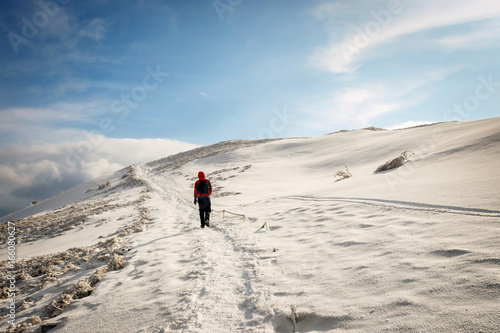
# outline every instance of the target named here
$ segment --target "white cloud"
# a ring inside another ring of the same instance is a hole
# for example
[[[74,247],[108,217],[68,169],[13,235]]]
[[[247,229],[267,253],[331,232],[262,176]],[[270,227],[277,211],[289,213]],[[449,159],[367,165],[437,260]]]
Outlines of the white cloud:
[[[147,162],[164,157],[182,151],[196,148],[199,146],[192,144],[176,140],[155,138],[135,139],[125,138],[121,139],[105,138],[99,146],[95,147],[96,153],[107,157],[113,161],[124,165],[128,165],[132,163]],[[135,152],[132,154],[129,152]]]
[[[471,27],[471,31],[465,33],[455,34],[440,38],[437,39],[435,43],[435,47],[445,47],[450,49],[487,48],[497,43],[500,38],[500,20],[494,20],[493,22],[489,22],[486,24],[477,24]]]
[[[198,146],[185,142],[167,139],[113,139],[102,137],[88,137],[88,140],[52,143],[43,142],[28,144],[11,144],[0,149],[0,196],[3,200],[0,204],[0,215],[6,214],[14,209],[19,209],[27,205],[33,200],[43,199],[84,181],[113,172],[134,163],[146,162],[198,147]]]
[[[75,43],[74,38],[74,33],[78,26],[77,20],[74,15],[67,11],[64,6],[58,6],[56,14],[50,17],[47,23],[43,28],[39,29],[37,37],[38,38],[45,42],[49,40],[56,40],[66,46],[72,47]]]
[[[122,164],[116,163],[109,160],[105,158],[99,158],[98,160],[90,161],[82,161],[81,166],[81,170],[83,174],[87,175],[89,179],[96,178],[103,175],[110,174],[124,167]]]
[[[90,102],[88,103],[57,103],[50,106],[39,108],[13,108],[0,111],[0,116],[2,120],[0,123],[0,148],[7,142],[24,142],[32,145],[35,140],[39,142],[53,142],[70,141],[82,135],[82,131],[69,126],[72,124],[92,124],[94,118],[100,116],[109,109],[109,104],[102,102]]]
[[[84,28],[80,29],[79,34],[80,36],[89,38],[95,41],[96,42],[98,42],[105,39],[107,34],[106,21],[102,19],[98,18],[95,18],[88,22]]]
[[[310,9],[307,13],[318,19],[323,20],[327,20],[333,17],[337,17],[342,10],[342,7],[345,7],[344,3],[340,2],[330,2],[326,1],[321,3],[315,7]]]
[[[408,121],[403,123],[402,123],[391,126],[386,128],[388,130],[393,130],[407,128],[419,126],[432,124],[436,122],[430,121]]]
[[[357,70],[363,60],[370,57],[370,50],[377,46],[391,42],[403,36],[435,28],[455,25],[500,17],[500,3],[496,0],[478,0],[473,2],[466,0],[444,0],[438,1],[426,0],[408,2],[398,1],[389,3],[400,3],[396,8],[389,5],[385,8],[370,11],[367,7],[357,6],[370,13],[368,19],[363,11],[361,16],[365,19],[360,22],[351,22],[353,26],[350,32],[339,38],[337,34],[332,34],[333,38],[328,45],[317,48],[310,57],[310,62],[312,66],[335,73],[350,73]],[[482,33],[481,39],[493,41],[497,39],[498,32],[494,30]],[[474,45],[474,38],[461,39],[459,43],[451,41],[445,46],[449,47],[455,45]],[[330,25],[330,29],[338,29],[341,24]],[[327,15],[330,11],[324,10],[322,15]],[[325,3],[319,6],[325,7]]]
[[[57,154],[55,158],[61,166],[59,167],[67,172],[77,172],[85,175],[87,179],[94,178],[98,176],[131,164],[143,162],[147,162],[174,154],[178,152],[195,148],[199,146],[185,142],[168,139],[133,139],[127,138],[119,139],[109,138],[99,135],[90,135],[87,133],[86,138],[81,140],[57,144]]]
[[[342,91],[333,94],[328,98],[323,97],[323,101],[311,107],[308,114],[314,113],[314,122],[317,124],[312,127],[318,128],[327,129],[334,125],[347,124],[351,124],[354,126],[365,126],[369,124],[372,119],[401,109],[403,106],[396,98],[390,99],[390,92],[383,85],[363,88],[347,88]]]
[[[387,81],[372,82],[335,91],[328,95],[316,96],[317,100],[302,108],[302,113],[309,119],[303,122],[312,129],[329,130],[334,126],[364,127],[371,125],[376,118],[417,106],[427,99],[429,93],[423,88],[460,70],[460,67],[451,67],[425,73],[418,73],[395,82]]]
[[[43,199],[82,182],[117,170],[133,163],[146,162],[157,159],[182,151],[191,149],[198,146],[184,142],[167,139],[115,139],[93,134],[88,131],[75,128],[75,124],[93,127],[95,119],[99,119],[109,108],[108,103],[100,102],[91,103],[59,103],[43,108],[13,108],[1,111],[0,134],[0,215],[4,214],[23,207],[33,200]]]

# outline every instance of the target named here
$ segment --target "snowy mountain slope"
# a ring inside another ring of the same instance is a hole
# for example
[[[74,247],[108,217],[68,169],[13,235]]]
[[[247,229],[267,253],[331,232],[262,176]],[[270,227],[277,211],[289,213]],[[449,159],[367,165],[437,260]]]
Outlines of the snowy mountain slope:
[[[71,205],[67,205],[29,217],[0,225],[2,239],[0,277],[2,288],[2,313],[1,328],[5,330],[11,320],[15,318],[15,323],[9,331],[18,332],[23,331],[26,327],[39,322],[41,318],[45,321],[58,316],[65,306],[74,300],[88,295],[104,275],[119,268],[122,255],[127,247],[126,235],[143,230],[149,219],[147,209],[143,207],[143,202],[149,198],[145,189],[134,175],[133,167],[110,176],[102,185],[93,181],[68,191],[80,199]],[[15,251],[7,237],[15,230]],[[46,200],[49,203],[62,202],[56,198]],[[16,260],[15,265],[10,258],[13,250]],[[12,309],[11,301],[15,301],[15,309]],[[10,279],[14,274],[15,280]]]
[[[499,149],[499,118],[479,122],[447,123],[395,131],[378,131],[362,130],[308,139],[291,139],[269,143],[252,149],[240,150],[217,157],[197,160],[182,168],[188,176],[196,175],[198,170],[213,171],[232,167],[237,160],[242,165],[252,165],[252,170],[228,182],[228,187],[248,195],[227,198],[230,204],[246,203],[256,197],[261,198],[288,195],[336,196],[393,200],[442,205],[495,209],[499,207],[498,186],[500,182],[500,173],[495,171],[500,168]],[[380,165],[408,150],[414,152],[412,162],[399,169],[374,175],[375,169]],[[355,177],[334,184],[336,170],[344,170],[344,162]],[[178,178],[179,184],[187,189],[184,195],[188,196],[191,190],[190,183]]]
[[[65,208],[67,214],[79,215],[69,210],[82,206],[88,216],[77,228],[58,231],[58,238],[33,239],[17,248],[24,258],[31,258],[43,246],[47,254],[65,250],[68,255],[46,275],[26,277],[19,287],[44,279],[39,290],[22,289],[17,300],[27,308],[18,312],[18,324],[38,314],[46,322],[29,327],[27,333],[51,322],[56,332],[293,332],[291,305],[297,308],[296,332],[495,332],[500,330],[498,321],[500,288],[498,270],[500,262],[499,221],[500,117],[477,122],[447,123],[395,131],[377,131],[365,130],[337,133],[317,138],[280,140],[233,149],[231,142],[189,152],[132,168],[127,179],[115,179],[107,192]],[[197,210],[192,201],[192,187],[199,170],[204,171],[214,184],[212,229],[200,229]],[[374,174],[375,168],[406,150],[414,152],[410,162],[395,170]],[[90,277],[104,267],[108,271],[92,286],[88,298],[66,290],[78,280],[93,281]],[[64,291],[76,298],[52,319],[44,318],[53,300],[58,308]],[[336,182],[334,172],[344,169],[345,162],[354,177]],[[83,242],[78,249],[67,250],[67,244],[79,239]],[[122,269],[114,270],[113,259],[126,262]],[[128,231],[110,235],[116,227]],[[247,220],[227,212],[247,215]],[[78,268],[64,270],[70,263]],[[7,320],[3,320],[1,328],[7,328]],[[33,232],[21,236],[34,237]]]
[[[261,140],[233,140],[225,141],[208,146],[200,147],[189,151],[183,152],[154,161],[147,163],[146,166],[151,167],[155,167],[155,172],[159,173],[173,168],[177,168],[195,160],[218,155],[247,147],[252,147],[264,143],[275,141],[280,139],[263,139]]]
[[[89,190],[93,188],[97,188],[99,184],[105,183],[109,180],[114,182],[122,176],[124,172],[117,172],[114,177],[110,177],[109,175],[97,178],[74,187],[55,196],[42,201],[34,205],[29,206],[25,208],[0,218],[0,223],[16,220],[35,215],[43,212],[48,211],[70,204],[77,202],[89,196]]]

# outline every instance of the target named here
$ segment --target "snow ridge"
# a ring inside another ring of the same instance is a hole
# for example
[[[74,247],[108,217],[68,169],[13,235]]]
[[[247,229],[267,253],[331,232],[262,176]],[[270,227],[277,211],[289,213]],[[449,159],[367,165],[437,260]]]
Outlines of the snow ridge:
[[[225,141],[211,145],[193,149],[188,151],[169,156],[165,158],[147,163],[146,166],[152,167],[155,166],[154,173],[160,173],[169,170],[178,168],[192,161],[230,152],[241,148],[250,147],[281,139],[263,139],[261,140],[233,140]]]

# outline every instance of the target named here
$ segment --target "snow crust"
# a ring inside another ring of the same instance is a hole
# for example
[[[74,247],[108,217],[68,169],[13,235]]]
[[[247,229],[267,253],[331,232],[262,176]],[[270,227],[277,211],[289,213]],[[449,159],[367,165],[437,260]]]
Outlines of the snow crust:
[[[393,131],[362,130],[329,134],[323,137],[287,139],[252,144],[234,141],[206,147],[131,168],[80,186],[61,196],[46,200],[42,206],[14,213],[10,218],[37,218],[51,213],[67,215],[74,206],[87,207],[85,221],[72,229],[56,231],[18,246],[19,260],[68,251],[72,247],[89,247],[85,256],[74,262],[76,269],[65,271],[37,291],[26,290],[18,296],[19,303],[28,296],[32,306],[19,312],[16,320],[20,323],[38,314],[44,322],[27,327],[26,332],[34,332],[46,323],[52,323],[54,332],[291,332],[389,332],[500,332],[500,292],[500,117],[476,122],[444,123]],[[45,318],[46,306],[59,297],[64,289],[109,263],[112,254],[124,259],[124,268],[107,272],[86,297],[73,300],[58,317]],[[192,189],[198,171],[204,171],[214,187],[211,228],[200,229]],[[409,162],[396,169],[374,174],[378,166],[398,156],[405,151],[413,152]],[[347,164],[352,177],[339,181],[333,176]],[[111,184],[106,190],[86,191],[109,179]],[[94,245],[99,241],[117,244],[107,249]],[[111,209],[90,210],[106,204],[120,204]],[[2,319],[1,329],[8,330],[7,319]],[[8,257],[4,247],[0,252],[1,259]],[[0,305],[5,308],[9,299],[4,299]]]

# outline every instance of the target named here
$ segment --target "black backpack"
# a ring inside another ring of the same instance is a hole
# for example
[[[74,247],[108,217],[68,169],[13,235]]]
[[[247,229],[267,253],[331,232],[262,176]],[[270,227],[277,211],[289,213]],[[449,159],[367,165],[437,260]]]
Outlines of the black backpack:
[[[210,189],[211,185],[209,181],[207,180],[200,181],[202,180],[200,180],[197,187],[199,193],[202,194],[208,194],[210,193]]]

